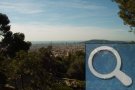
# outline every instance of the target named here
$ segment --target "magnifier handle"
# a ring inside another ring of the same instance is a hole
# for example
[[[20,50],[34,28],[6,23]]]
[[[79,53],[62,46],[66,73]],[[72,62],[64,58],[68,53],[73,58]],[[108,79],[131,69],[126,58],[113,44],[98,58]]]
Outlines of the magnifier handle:
[[[128,86],[132,84],[132,79],[127,75],[123,72],[119,70],[118,72],[117,70],[115,77],[116,75],[116,78],[122,82],[125,86]]]

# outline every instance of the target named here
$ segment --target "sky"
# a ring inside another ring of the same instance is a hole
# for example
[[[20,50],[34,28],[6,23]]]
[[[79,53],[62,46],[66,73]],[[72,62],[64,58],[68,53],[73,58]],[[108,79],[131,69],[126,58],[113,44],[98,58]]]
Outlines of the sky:
[[[25,39],[28,41],[76,41],[74,40],[81,41],[96,39],[115,40],[127,41],[131,41],[135,39],[135,35],[132,33],[128,32],[129,30],[128,26],[123,25],[123,21],[119,18],[118,13],[119,10],[117,4],[111,0],[0,0],[0,13],[2,13],[6,14],[9,18],[11,22],[10,24],[11,26],[11,31],[16,32],[23,32],[25,35]]]

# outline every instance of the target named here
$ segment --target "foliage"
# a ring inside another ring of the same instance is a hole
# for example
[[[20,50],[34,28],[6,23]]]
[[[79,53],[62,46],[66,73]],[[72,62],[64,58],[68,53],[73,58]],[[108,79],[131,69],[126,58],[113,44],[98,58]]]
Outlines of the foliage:
[[[6,82],[7,82],[20,90],[22,89],[29,90],[72,90],[72,88],[71,88],[65,84],[64,83],[62,79],[65,78],[73,78],[81,80],[84,80],[84,56],[84,52],[80,51],[74,52],[71,56],[75,58],[70,62],[68,62],[69,63],[67,66],[67,60],[70,56],[63,57],[54,57],[53,53],[52,55],[52,50],[49,48],[42,48],[37,51],[31,51],[27,53],[28,52],[23,51],[19,51],[14,58],[10,58],[8,60],[6,57],[2,56],[0,58],[0,63],[1,67],[0,68],[0,72],[4,73],[4,74],[7,78]],[[82,86],[83,83],[80,83],[79,86]]]
[[[73,56],[76,56],[75,60],[74,58],[72,63],[71,63],[67,72],[68,76],[71,78],[82,80],[86,79],[85,78],[85,71],[84,58],[84,52],[80,51],[78,51],[74,53],[75,55]]]
[[[129,26],[134,28],[135,26],[135,0],[112,0],[114,1],[118,4],[120,11],[119,10],[119,15],[123,20],[125,24],[129,25]]]
[[[23,50],[28,51],[31,45],[31,42],[27,42],[23,40],[25,40],[25,35],[22,33],[14,33],[14,35],[12,31],[10,31],[10,27],[12,26],[9,25],[10,21],[8,17],[4,14],[0,13],[0,35],[2,38],[2,42],[1,40],[0,46],[1,54],[5,55],[3,56],[14,57],[16,53],[17,52],[21,50]]]
[[[42,90],[46,89],[48,90],[53,86],[52,82],[54,81],[51,73],[48,72],[42,65],[42,60],[40,58],[40,53],[36,52],[31,52],[27,54],[26,52],[22,51],[21,51],[17,53],[16,57],[12,60],[11,61],[8,66],[8,78],[9,76],[11,80],[16,80],[16,82],[19,80],[21,80],[22,88],[31,88],[33,90]],[[19,86],[18,84],[17,86]],[[12,73],[9,73],[10,72]]]

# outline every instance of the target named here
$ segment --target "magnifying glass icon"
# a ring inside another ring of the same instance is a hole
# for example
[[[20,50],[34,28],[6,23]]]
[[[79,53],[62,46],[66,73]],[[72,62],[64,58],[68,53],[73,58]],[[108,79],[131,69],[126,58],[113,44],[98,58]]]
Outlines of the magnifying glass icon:
[[[122,83],[124,84],[122,85],[128,86],[132,84],[132,79],[130,77],[120,70],[121,66],[121,59],[119,53],[113,48],[109,46],[101,46],[96,48],[90,53],[88,61],[88,64],[89,68],[92,74],[97,77],[103,79],[108,79],[114,77],[115,77]],[[96,54],[97,53],[101,51],[108,51],[112,53],[116,57],[116,61],[117,63],[115,69],[111,72],[106,74],[102,74],[98,72],[94,69],[93,64],[94,57]]]

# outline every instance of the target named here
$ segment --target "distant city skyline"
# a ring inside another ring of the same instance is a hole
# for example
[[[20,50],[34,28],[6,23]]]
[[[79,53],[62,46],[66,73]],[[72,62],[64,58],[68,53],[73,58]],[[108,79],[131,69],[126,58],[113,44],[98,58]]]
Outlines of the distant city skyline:
[[[94,39],[116,40],[127,41],[131,41],[135,39],[135,34],[128,32],[130,27],[123,25],[123,21],[119,18],[118,13],[119,9],[116,3],[112,2],[112,0],[39,0],[20,0],[22,1],[16,0],[0,0],[0,13],[2,13],[6,14],[9,18],[11,22],[11,30],[14,32],[21,32],[25,34],[26,38],[26,40],[31,41],[82,41]]]

